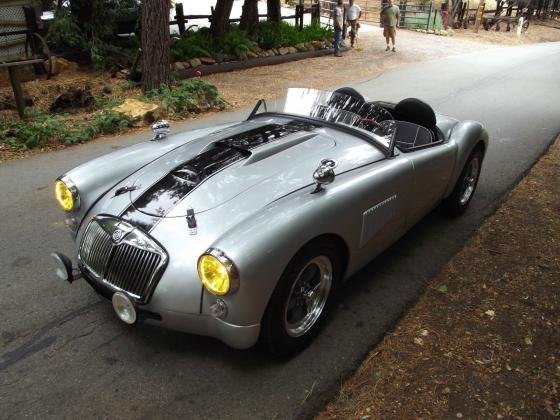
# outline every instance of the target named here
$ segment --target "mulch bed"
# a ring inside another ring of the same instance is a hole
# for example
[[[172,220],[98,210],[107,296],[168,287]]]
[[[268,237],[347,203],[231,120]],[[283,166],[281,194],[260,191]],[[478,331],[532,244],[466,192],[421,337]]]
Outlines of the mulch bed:
[[[550,150],[515,189],[500,209],[484,223],[478,232],[427,286],[419,301],[370,353],[356,373],[342,385],[338,397],[317,417],[321,419],[344,418],[368,419],[409,418],[549,418],[560,416],[560,181],[560,140]]]

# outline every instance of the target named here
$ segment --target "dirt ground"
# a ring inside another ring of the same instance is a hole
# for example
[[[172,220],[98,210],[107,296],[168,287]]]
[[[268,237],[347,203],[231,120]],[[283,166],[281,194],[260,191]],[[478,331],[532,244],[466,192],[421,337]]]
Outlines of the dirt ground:
[[[342,385],[338,397],[316,418],[321,419],[461,418],[533,418],[538,419],[560,417],[560,217],[560,139],[514,190],[499,210],[487,220],[465,247],[442,269],[439,275],[429,281],[419,301],[369,354],[357,372]]]

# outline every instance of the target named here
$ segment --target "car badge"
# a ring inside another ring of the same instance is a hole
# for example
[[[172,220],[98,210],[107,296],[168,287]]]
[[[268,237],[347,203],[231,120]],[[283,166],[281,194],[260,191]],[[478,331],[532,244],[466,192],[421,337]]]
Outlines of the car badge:
[[[112,235],[112,238],[114,242],[118,242],[123,238],[124,234],[124,233],[122,230],[118,229],[114,231]]]

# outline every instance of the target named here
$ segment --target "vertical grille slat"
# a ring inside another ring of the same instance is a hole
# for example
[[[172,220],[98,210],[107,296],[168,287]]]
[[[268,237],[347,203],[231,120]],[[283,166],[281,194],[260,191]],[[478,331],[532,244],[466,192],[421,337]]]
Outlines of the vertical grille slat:
[[[90,223],[82,240],[79,255],[81,261],[100,281],[111,286],[116,290],[122,290],[136,297],[143,303],[148,301],[162,272],[161,268],[167,261],[167,255],[148,235],[130,226],[121,242],[114,242],[112,238],[114,232],[120,224],[129,225],[121,220],[104,216],[99,216]]]

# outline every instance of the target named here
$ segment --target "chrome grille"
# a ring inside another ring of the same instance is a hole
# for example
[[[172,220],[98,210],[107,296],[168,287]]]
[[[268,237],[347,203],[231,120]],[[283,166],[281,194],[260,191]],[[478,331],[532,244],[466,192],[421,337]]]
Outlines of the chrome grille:
[[[163,249],[147,235],[126,222],[112,217],[104,216],[98,216],[90,223],[82,240],[79,252],[79,259],[84,266],[96,280],[102,282],[115,290],[121,290],[136,298],[144,304],[148,301],[154,288],[162,273],[167,260],[167,255]],[[113,232],[121,230],[117,240],[113,240]]]

